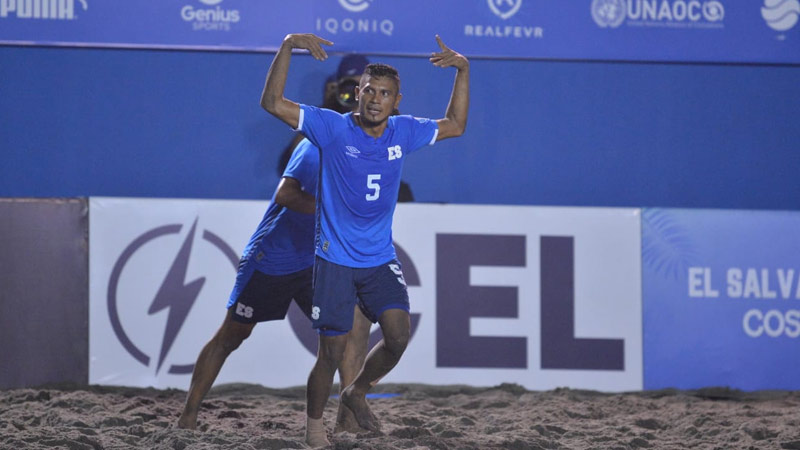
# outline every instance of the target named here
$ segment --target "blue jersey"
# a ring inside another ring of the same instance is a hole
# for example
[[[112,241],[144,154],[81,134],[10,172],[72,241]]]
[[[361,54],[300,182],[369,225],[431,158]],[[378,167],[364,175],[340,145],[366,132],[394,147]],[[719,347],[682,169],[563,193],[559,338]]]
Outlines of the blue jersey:
[[[315,224],[314,215],[298,213],[276,203],[273,195],[272,201],[256,231],[252,236],[244,252],[244,257],[255,263],[260,271],[270,275],[282,275],[296,272],[314,265],[314,234]],[[317,188],[319,165],[319,150],[306,139],[302,139],[294,151],[282,176],[297,179],[304,191],[314,194]]]
[[[340,265],[357,268],[374,267],[396,258],[392,240],[391,225],[398,195],[403,161],[408,154],[424,146],[435,143],[438,130],[436,122],[429,119],[421,119],[406,115],[389,117],[387,127],[380,138],[372,138],[355,122],[352,113],[340,114],[334,111],[301,104],[298,129],[320,149],[321,162],[320,183],[317,198],[317,225],[316,254],[326,260]]]

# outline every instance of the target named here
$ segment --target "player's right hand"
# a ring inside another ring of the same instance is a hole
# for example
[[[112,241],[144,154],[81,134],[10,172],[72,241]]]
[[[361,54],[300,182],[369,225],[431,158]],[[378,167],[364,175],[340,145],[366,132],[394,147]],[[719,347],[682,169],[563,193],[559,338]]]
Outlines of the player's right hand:
[[[292,48],[304,49],[309,51],[314,58],[320,61],[323,61],[329,57],[321,45],[332,46],[333,42],[321,38],[313,34],[307,33],[302,34],[290,34],[285,37],[284,41],[289,43]]]
[[[441,51],[439,52],[432,53],[429,60],[435,66],[444,68],[449,67],[455,67],[460,70],[469,69],[469,62],[466,57],[446,46],[438,34],[435,37]]]

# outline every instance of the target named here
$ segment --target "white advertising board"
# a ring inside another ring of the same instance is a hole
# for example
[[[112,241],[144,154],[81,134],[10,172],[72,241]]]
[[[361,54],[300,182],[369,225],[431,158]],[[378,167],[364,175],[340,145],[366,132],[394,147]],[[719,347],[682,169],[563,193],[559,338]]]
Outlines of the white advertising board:
[[[411,341],[402,360],[383,382],[488,385],[517,383],[531,389],[548,389],[560,386],[611,391],[642,389],[642,370],[640,210],[632,209],[399,204],[395,215],[394,238],[409,287],[413,327]],[[119,385],[188,388],[192,366],[199,352],[221,323],[236,271],[238,257],[267,207],[266,202],[246,201],[92,198],[90,202],[90,383]],[[315,359],[308,347],[308,322],[288,320],[259,324],[250,338],[228,358],[216,382],[248,382],[277,387],[303,385]],[[165,286],[177,274],[186,281]]]

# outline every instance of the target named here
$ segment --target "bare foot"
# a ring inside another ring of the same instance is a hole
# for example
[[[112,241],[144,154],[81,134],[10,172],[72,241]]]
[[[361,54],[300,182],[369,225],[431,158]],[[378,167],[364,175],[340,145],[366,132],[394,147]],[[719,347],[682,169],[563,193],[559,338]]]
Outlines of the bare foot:
[[[307,445],[312,448],[322,448],[327,447],[331,445],[324,431],[321,434],[307,431],[305,440]]]
[[[314,419],[307,417],[305,439],[306,443],[313,448],[318,448],[327,447],[331,445],[327,438],[327,434],[323,424],[322,418]]]
[[[197,414],[190,414],[184,411],[181,415],[178,422],[178,428],[182,429],[186,429],[195,430],[197,425],[197,419],[196,421]]]
[[[355,395],[353,393],[352,385],[343,391],[340,397],[342,406],[343,405],[352,412],[356,420],[361,427],[369,431],[380,431],[381,427],[380,422],[377,418],[371,411],[366,401],[365,396]]]
[[[352,411],[340,401],[337,414],[336,424],[334,429],[334,433],[346,432],[355,433],[369,431],[361,428]]]

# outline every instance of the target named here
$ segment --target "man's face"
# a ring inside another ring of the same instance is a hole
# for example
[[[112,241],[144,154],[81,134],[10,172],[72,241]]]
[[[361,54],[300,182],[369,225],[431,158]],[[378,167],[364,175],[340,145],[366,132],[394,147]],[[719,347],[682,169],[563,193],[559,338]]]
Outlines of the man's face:
[[[381,123],[386,120],[399,105],[400,100],[402,96],[398,91],[398,85],[397,81],[389,77],[372,77],[368,75],[363,75],[358,90],[358,111],[362,119],[370,123],[377,124]]]

